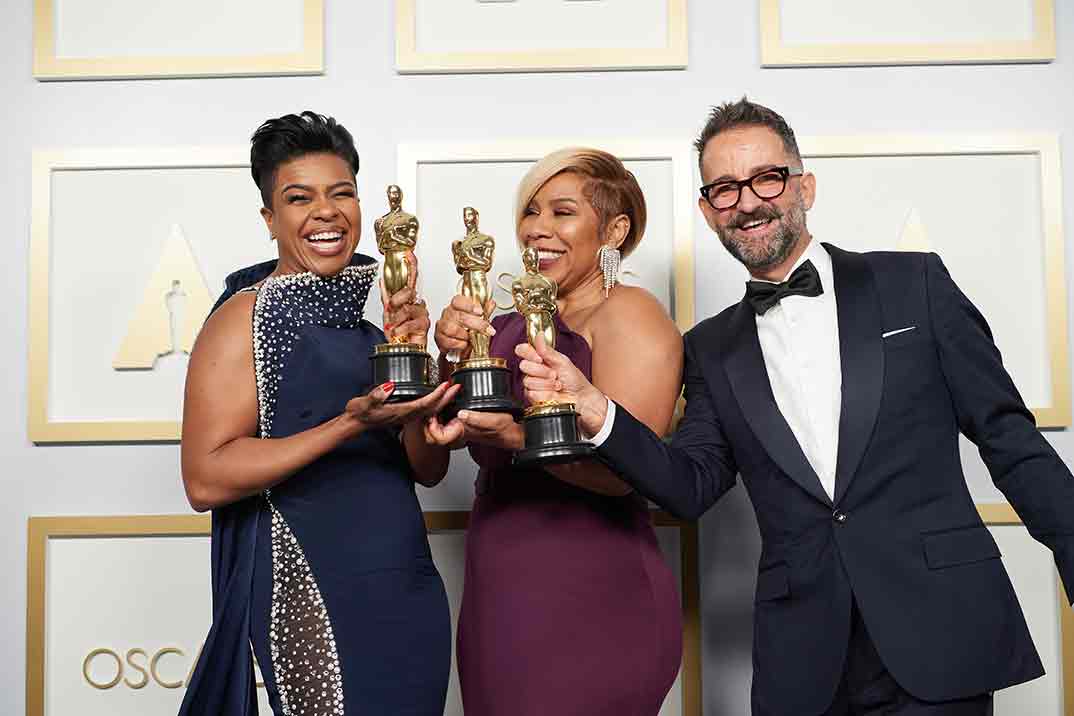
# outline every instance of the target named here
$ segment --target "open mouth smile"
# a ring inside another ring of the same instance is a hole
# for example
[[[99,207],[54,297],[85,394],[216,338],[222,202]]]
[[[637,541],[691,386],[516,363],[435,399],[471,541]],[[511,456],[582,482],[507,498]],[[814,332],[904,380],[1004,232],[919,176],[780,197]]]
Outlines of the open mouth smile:
[[[337,230],[317,232],[308,236],[304,239],[316,254],[323,256],[332,256],[336,255],[342,251],[344,247],[344,233]]]

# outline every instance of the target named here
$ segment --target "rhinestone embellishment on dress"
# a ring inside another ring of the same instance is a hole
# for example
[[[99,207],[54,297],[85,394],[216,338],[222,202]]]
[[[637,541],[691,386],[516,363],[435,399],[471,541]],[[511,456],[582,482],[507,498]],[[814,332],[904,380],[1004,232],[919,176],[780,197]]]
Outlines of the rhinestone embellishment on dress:
[[[341,670],[332,627],[324,601],[299,542],[280,513],[270,503],[272,515],[271,523],[273,588],[269,640],[272,664],[283,712],[287,716],[344,716],[344,699]]]
[[[376,276],[378,263],[349,266],[332,277],[321,277],[311,273],[293,274],[269,278],[259,287],[253,318],[253,347],[259,409],[259,435],[264,438],[270,437],[281,373],[287,357],[297,341],[302,327],[312,324],[339,328],[354,327],[360,322],[368,293]]]
[[[269,641],[273,672],[285,716],[344,716],[344,701],[341,668],[328,610],[300,543],[272,502],[269,490],[264,493],[271,511],[272,591]],[[317,325],[346,329],[360,324],[367,295],[377,274],[377,263],[350,266],[328,278],[306,273],[268,278],[257,291],[253,319],[253,345],[259,413],[259,437],[270,438],[282,370],[304,326]]]

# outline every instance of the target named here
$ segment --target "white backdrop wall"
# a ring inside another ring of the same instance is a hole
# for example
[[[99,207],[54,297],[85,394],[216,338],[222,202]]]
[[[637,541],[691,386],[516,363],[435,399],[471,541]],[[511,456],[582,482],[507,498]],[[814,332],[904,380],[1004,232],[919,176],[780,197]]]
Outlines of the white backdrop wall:
[[[325,75],[312,77],[38,83],[31,77],[32,9],[29,0],[6,0],[0,31],[0,88],[6,109],[0,123],[0,203],[7,253],[0,265],[0,313],[4,335],[0,377],[6,408],[0,416],[0,609],[0,714],[21,714],[25,707],[26,519],[32,515],[180,513],[188,510],[179,479],[179,449],[175,444],[33,446],[27,435],[28,248],[29,244],[31,153],[36,149],[242,145],[262,119],[308,108],[337,117],[354,132],[363,162],[358,186],[364,201],[363,252],[374,253],[371,220],[384,211],[383,187],[396,179],[398,144],[421,142],[454,143],[569,136],[600,146],[602,139],[677,137],[689,145],[711,105],[745,94],[784,113],[800,136],[860,134],[992,134],[1000,132],[1038,132],[1059,134],[1065,187],[1066,276],[1074,276],[1074,204],[1073,200],[1074,68],[1068,52],[1074,41],[1074,2],[1056,2],[1057,59],[1052,64],[867,68],[760,69],[757,8],[753,2],[694,0],[689,7],[690,67],[685,71],[403,76],[394,73],[394,3],[326,0]],[[748,705],[753,580],[760,542],[745,491],[736,488],[701,520],[704,703],[707,716],[746,714]],[[695,214],[695,316],[709,316],[741,296],[744,274]],[[468,502],[469,481],[459,465],[448,484],[422,495],[426,509],[457,509]],[[1002,502],[972,447],[963,453],[970,487],[977,502]],[[128,196],[106,196],[98,210],[123,227]],[[1068,463],[1074,462],[1074,434],[1062,429],[1045,434]],[[842,199],[820,184],[817,204],[836,216]],[[991,205],[957,205],[951,212],[989,213]],[[237,213],[255,213],[253,201],[230,208]],[[220,242],[238,240],[222,233]]]

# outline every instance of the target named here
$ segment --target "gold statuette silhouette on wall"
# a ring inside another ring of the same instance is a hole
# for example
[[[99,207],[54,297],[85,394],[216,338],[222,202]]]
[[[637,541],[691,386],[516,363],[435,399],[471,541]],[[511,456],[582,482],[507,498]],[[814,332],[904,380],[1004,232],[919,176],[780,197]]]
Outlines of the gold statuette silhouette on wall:
[[[930,242],[919,212],[915,206],[908,211],[902,232],[897,243],[898,250],[907,251],[930,252],[934,250]]]
[[[115,370],[152,369],[159,357],[177,353],[190,353],[197,335],[212,306],[212,299],[205,281],[181,228],[177,223],[172,229],[158,264],[148,282],[144,294],[112,363]]]

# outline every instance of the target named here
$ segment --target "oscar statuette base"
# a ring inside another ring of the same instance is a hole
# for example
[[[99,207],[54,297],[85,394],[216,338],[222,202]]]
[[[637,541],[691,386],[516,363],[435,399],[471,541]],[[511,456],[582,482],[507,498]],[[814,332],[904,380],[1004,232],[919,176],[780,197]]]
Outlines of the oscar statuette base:
[[[470,410],[484,412],[509,413],[517,420],[522,416],[522,408],[512,396],[511,385],[511,373],[505,360],[498,358],[482,358],[461,361],[451,376],[452,382],[463,386],[453,403],[445,410],[445,419],[453,418],[460,410]]]
[[[525,448],[514,454],[513,464],[525,467],[532,467],[577,461],[592,458],[596,451],[591,443],[579,439],[577,428],[577,413],[574,405],[570,403],[542,403],[530,407],[525,412],[523,423],[525,438]]]
[[[412,343],[387,343],[374,346],[374,352],[369,358],[372,364],[373,382],[375,386],[390,381],[395,384],[395,388],[387,400],[389,404],[407,402],[421,398],[430,393],[434,388],[429,381],[431,358],[421,345]]]

